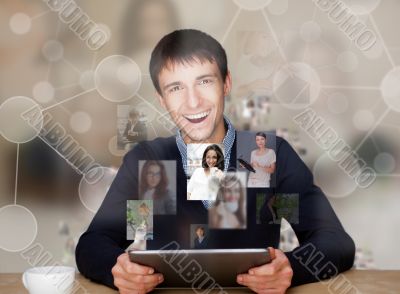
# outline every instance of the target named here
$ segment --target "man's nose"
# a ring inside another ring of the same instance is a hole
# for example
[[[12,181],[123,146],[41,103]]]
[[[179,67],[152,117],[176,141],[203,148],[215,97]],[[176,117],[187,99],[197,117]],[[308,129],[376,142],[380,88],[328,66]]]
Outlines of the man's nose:
[[[188,94],[188,105],[192,108],[197,108],[199,105],[201,101],[201,98],[199,94],[195,89],[189,89]]]

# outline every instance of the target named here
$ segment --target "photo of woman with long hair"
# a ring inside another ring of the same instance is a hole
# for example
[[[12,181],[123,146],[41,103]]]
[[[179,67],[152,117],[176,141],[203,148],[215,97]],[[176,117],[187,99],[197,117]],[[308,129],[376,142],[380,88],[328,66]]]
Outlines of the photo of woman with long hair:
[[[153,200],[154,214],[157,215],[161,215],[176,214],[176,196],[168,188],[169,183],[166,170],[165,164],[161,161],[149,160],[144,162],[141,172],[140,178],[139,189],[139,199],[146,200]]]
[[[218,193],[217,199],[213,207],[209,211],[209,228],[218,229],[245,229],[247,224],[246,219],[246,196],[244,183],[240,178],[240,173],[229,173],[223,177]]]

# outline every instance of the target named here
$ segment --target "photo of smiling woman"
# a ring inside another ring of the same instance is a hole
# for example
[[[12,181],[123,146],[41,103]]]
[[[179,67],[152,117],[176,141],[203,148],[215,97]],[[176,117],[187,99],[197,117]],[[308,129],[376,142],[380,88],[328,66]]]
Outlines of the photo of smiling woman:
[[[266,147],[267,145],[267,137],[265,133],[261,132],[257,132],[255,136],[255,141],[258,148],[252,151],[251,154],[250,165],[254,168],[256,172],[250,172],[248,179],[248,187],[260,187],[269,188],[270,184],[271,176],[275,171],[276,154],[274,150]]]
[[[176,213],[176,198],[175,193],[168,189],[169,183],[165,166],[170,163],[177,165],[174,161],[164,161],[149,160],[144,162],[141,171],[140,177],[139,192],[139,199],[144,200],[153,200],[153,209],[155,215],[170,215]],[[170,170],[167,174],[171,174]]]
[[[195,169],[187,185],[187,200],[215,200],[220,184],[220,182],[224,174],[223,172],[224,168],[224,159],[223,152],[219,146],[215,144],[212,144],[207,147],[203,153],[201,164],[201,167]]]
[[[246,192],[244,187],[245,173],[241,172],[235,173],[227,173],[224,177],[221,182],[220,188],[218,192],[217,199],[213,206],[209,211],[209,228],[216,229],[245,229],[247,224],[246,219]]]

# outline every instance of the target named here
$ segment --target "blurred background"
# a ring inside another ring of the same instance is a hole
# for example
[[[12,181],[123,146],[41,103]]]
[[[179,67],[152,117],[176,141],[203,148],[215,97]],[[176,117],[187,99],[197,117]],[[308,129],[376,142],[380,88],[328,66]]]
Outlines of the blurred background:
[[[139,112],[148,139],[172,134],[172,128],[165,121],[166,116],[157,101],[148,71],[148,64],[151,51],[160,37],[176,28],[196,28],[209,33],[223,44],[228,54],[229,66],[233,76],[233,92],[226,99],[225,112],[239,130],[274,130],[290,142],[314,174],[316,183],[323,189],[346,230],[355,240],[357,248],[356,268],[400,269],[400,256],[394,252],[400,242],[399,190],[400,186],[400,68],[400,40],[397,30],[400,2],[395,0],[342,0],[357,20],[376,36],[377,42],[367,50],[361,50],[355,41],[341,29],[336,18],[310,0],[121,0],[117,1],[95,0],[74,0],[78,7],[107,34],[107,43],[98,50],[92,50],[60,16],[59,12],[51,10],[43,0],[1,0],[0,5],[0,222],[0,272],[20,272],[31,266],[21,255],[22,251],[37,243],[58,262],[75,266],[74,251],[77,240],[90,223],[128,149],[122,138],[131,108]],[[350,145],[365,162],[377,172],[377,179],[368,189],[361,189],[326,154],[313,139],[294,123],[293,118],[307,107],[311,108]],[[101,166],[105,175],[100,183],[89,187],[79,171],[71,167],[62,154],[58,153],[36,135],[27,136],[18,114],[37,104],[69,135]],[[282,223],[281,249],[290,250],[297,242],[288,224]],[[289,71],[290,78],[301,72],[303,77],[278,88],[275,81]]]

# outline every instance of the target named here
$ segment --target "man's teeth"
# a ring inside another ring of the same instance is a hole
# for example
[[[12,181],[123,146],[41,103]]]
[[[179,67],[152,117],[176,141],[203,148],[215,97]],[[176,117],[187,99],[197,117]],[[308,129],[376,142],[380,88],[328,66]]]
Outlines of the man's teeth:
[[[203,112],[198,114],[190,115],[185,115],[186,118],[194,120],[192,119],[200,119],[205,117],[211,112],[209,111],[205,112]]]

